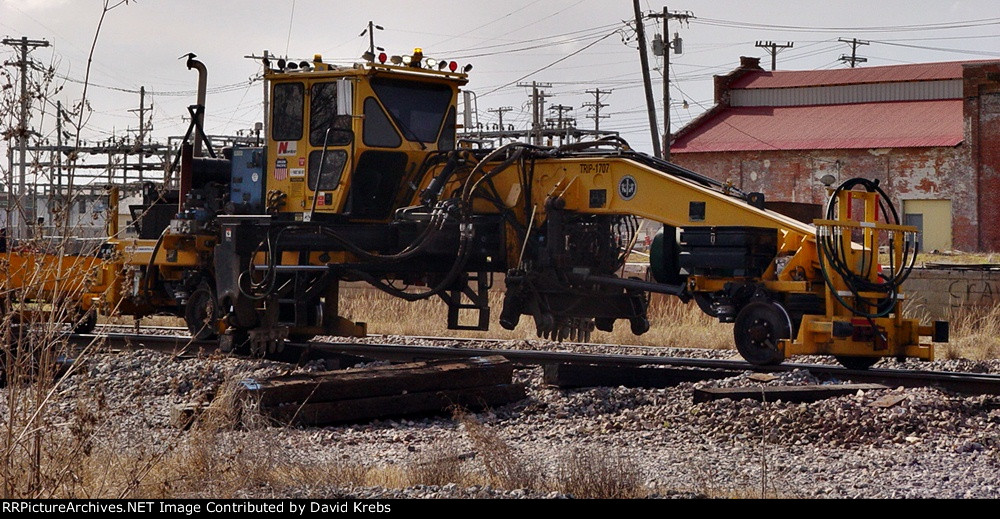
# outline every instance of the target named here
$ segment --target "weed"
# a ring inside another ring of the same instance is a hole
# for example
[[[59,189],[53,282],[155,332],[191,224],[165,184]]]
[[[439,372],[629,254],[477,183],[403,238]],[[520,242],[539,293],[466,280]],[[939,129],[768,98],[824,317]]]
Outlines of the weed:
[[[553,482],[555,489],[578,498],[599,499],[623,499],[643,497],[645,490],[642,485],[644,476],[635,461],[626,456],[594,448],[588,450],[572,449],[567,456],[561,460],[555,474]]]
[[[461,484],[465,482],[469,476],[469,471],[464,457],[456,442],[439,441],[426,450],[415,462],[409,464],[407,472],[409,484],[434,485],[442,486],[451,483]]]
[[[530,459],[524,456],[501,438],[495,430],[477,420],[471,415],[460,410],[455,412],[455,418],[460,424],[465,434],[471,442],[476,453],[477,462],[481,463],[490,484],[505,489],[536,488],[543,479],[541,468]]]

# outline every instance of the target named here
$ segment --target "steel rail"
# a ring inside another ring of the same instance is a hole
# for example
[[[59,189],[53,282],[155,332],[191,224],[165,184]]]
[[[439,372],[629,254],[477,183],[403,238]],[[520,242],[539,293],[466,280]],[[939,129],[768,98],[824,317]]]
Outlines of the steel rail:
[[[796,363],[785,363],[773,366],[757,366],[744,361],[636,355],[610,355],[568,352],[478,348],[375,344],[310,342],[309,347],[324,349],[359,356],[399,361],[424,360],[432,358],[501,355],[516,363],[527,365],[540,365],[552,363],[569,363],[614,366],[628,366],[661,365],[702,369],[716,369],[767,372],[788,372],[798,369],[831,379],[909,387],[934,386],[957,392],[980,394],[1000,394],[1000,374],[985,374],[941,371],[884,369],[851,370],[840,366]]]
[[[639,355],[605,354],[470,347],[356,343],[311,341],[304,343],[287,342],[282,357],[287,359],[302,358],[308,354],[340,355],[401,362],[494,355],[501,355],[520,366],[534,366],[550,364],[584,364],[602,366],[670,366],[690,369],[769,372],[789,372],[797,369],[807,371],[820,378],[833,381],[847,380],[896,386],[913,387],[931,386],[960,393],[1000,395],[1000,374],[990,374],[921,370],[885,369],[853,370],[834,365],[795,363],[787,363],[771,366],[759,366],[736,360]],[[77,344],[84,344],[99,338],[106,338],[108,347],[146,348],[188,355],[198,351],[214,351],[218,348],[215,340],[195,340],[188,336],[174,335],[142,335],[113,333],[97,335],[93,334],[70,335],[71,341]],[[456,338],[455,343],[465,342]]]

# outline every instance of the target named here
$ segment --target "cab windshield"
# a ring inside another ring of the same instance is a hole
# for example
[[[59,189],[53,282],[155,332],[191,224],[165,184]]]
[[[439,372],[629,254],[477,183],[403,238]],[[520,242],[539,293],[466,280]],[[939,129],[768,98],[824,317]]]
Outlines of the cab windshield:
[[[437,141],[444,119],[450,107],[452,96],[452,90],[450,85],[418,82],[398,79],[376,77],[372,79],[371,86],[378,97],[402,132],[406,139],[427,143]]]

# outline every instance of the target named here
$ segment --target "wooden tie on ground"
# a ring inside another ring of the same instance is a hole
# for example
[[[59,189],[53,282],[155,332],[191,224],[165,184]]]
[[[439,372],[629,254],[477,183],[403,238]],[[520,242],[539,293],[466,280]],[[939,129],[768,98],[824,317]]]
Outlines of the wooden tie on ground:
[[[408,415],[446,412],[457,406],[469,409],[480,409],[514,402],[526,397],[525,385],[512,383],[513,366],[503,357],[492,356],[455,360],[440,360],[339,371],[271,377],[267,379],[245,381],[241,390],[249,398],[257,400],[263,413],[278,423],[308,425],[353,422]]]

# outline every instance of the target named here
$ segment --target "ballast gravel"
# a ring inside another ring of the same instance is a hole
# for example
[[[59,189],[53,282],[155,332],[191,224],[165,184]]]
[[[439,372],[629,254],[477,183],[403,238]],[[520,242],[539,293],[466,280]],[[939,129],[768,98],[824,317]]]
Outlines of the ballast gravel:
[[[649,497],[886,498],[1000,498],[1000,396],[963,396],[931,388],[903,388],[867,391],[806,404],[725,400],[693,404],[693,382],[666,389],[608,387],[568,390],[543,386],[541,368],[516,370],[515,379],[528,384],[528,397],[524,401],[466,416],[501,441],[508,455],[525,461],[540,481],[552,480],[573,453],[595,453],[624,462]],[[92,355],[62,382],[55,410],[69,419],[81,408],[99,400],[105,423],[101,440],[120,450],[177,440],[190,432],[178,429],[172,418],[176,405],[209,401],[223,384],[297,371],[322,369],[316,363],[301,367],[270,361],[218,356],[179,359],[167,354],[143,350]],[[263,442],[277,459],[300,463],[388,471],[415,467],[436,457],[455,455],[470,470],[482,469],[484,456],[470,439],[469,423],[450,416],[393,419],[331,427],[278,427],[267,425],[221,431],[218,443],[231,446]],[[316,484],[242,489],[242,497],[341,498],[573,498],[540,483],[534,489],[456,483],[391,486]],[[717,387],[818,384],[818,380],[807,371],[797,370],[763,381],[747,372],[736,377],[696,384]],[[958,370],[1000,373],[1000,361],[952,361],[918,364],[923,369]],[[673,349],[662,354],[729,358],[734,351]],[[590,346],[585,351],[636,353],[626,348]],[[531,342],[488,343],[501,348],[529,347]],[[8,389],[2,389],[0,407],[7,409]],[[555,348],[552,344],[539,342],[534,347]],[[488,347],[471,342],[468,347]]]

